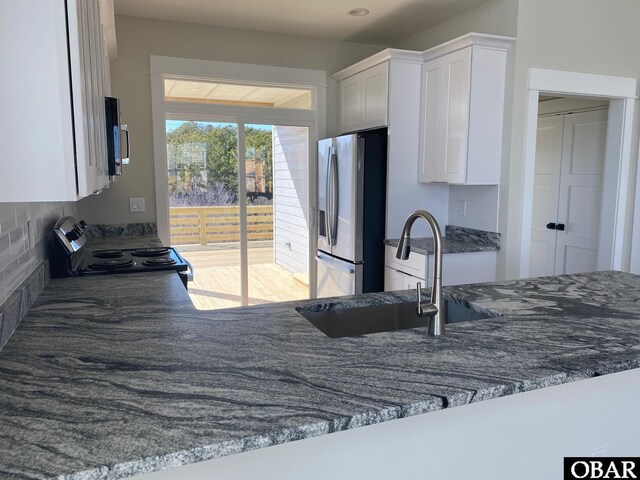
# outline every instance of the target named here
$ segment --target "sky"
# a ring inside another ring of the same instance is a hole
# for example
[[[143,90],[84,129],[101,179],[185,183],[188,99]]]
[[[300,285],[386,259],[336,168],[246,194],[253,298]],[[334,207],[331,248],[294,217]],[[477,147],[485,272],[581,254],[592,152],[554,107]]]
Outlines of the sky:
[[[166,132],[168,133],[174,130],[187,121],[179,120],[166,120]],[[207,124],[216,126],[220,127],[231,126],[237,125],[233,123],[217,122],[198,122],[196,123],[207,125]],[[247,124],[246,127],[253,128],[270,131],[271,131],[273,126],[269,125]]]

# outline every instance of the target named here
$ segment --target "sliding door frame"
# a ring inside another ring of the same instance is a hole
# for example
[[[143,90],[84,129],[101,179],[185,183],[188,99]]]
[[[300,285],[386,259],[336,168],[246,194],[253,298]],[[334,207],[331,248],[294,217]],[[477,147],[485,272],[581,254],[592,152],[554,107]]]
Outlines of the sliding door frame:
[[[170,230],[168,196],[166,132],[166,119],[174,118],[234,123],[238,124],[238,145],[239,175],[246,173],[244,145],[244,126],[248,124],[260,124],[308,127],[308,163],[309,263],[309,294],[312,299],[316,296],[316,264],[313,260],[317,245],[317,140],[324,137],[326,133],[326,72],[321,71],[176,58],[151,56],[151,83],[157,223],[160,240],[166,245],[170,244]],[[258,84],[265,86],[274,86],[311,89],[313,96],[314,110],[308,110],[203,104],[187,102],[166,101],[164,95],[164,79],[181,79]],[[241,226],[241,245],[247,244],[246,221],[246,187],[241,180],[239,184]],[[248,279],[246,274],[241,279],[241,293],[243,304],[248,303]],[[246,257],[246,248],[240,248]],[[247,258],[240,260],[248,265]]]

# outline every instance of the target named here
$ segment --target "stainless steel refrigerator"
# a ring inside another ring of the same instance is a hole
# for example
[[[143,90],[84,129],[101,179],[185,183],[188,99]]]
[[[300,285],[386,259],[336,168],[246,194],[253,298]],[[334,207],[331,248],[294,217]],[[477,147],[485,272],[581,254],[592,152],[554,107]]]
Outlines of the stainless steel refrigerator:
[[[375,130],[325,139],[318,142],[318,248],[316,256],[317,264],[317,297],[346,295],[382,291],[384,287],[384,244],[386,208],[387,129]]]

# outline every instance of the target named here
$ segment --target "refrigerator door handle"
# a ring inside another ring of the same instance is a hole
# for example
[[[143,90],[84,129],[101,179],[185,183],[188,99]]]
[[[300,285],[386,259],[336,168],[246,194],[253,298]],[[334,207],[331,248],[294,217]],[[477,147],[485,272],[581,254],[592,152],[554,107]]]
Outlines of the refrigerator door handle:
[[[356,269],[352,266],[347,266],[342,263],[320,255],[316,254],[315,258],[318,262],[322,262],[324,264],[329,268],[336,270],[342,271],[350,274],[354,274]]]
[[[330,248],[333,244],[332,243],[331,220],[330,222],[331,211],[330,182],[331,174],[331,161],[332,157],[333,147],[330,147],[328,151],[326,178],[325,189],[325,195],[326,207],[324,219],[325,219],[325,229],[327,244]]]
[[[327,201],[329,205],[327,218],[328,226],[327,231],[328,237],[328,244],[333,247],[337,242],[339,196],[338,183],[338,159],[335,147],[331,147],[329,152],[330,156],[328,164],[327,187]]]

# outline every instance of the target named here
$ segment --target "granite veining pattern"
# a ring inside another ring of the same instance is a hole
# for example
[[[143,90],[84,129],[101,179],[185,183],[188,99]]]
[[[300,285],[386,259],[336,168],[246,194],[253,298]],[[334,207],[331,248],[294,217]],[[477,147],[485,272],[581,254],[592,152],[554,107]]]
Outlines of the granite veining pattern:
[[[145,234],[143,235],[121,236],[112,236],[90,237],[88,239],[85,248],[94,251],[94,250],[111,249],[126,249],[152,247],[158,247],[163,246],[162,243],[156,234]]]
[[[210,312],[194,310],[176,274],[163,272],[153,276],[138,274],[51,280],[0,357],[0,478],[114,479],[376,423],[467,404],[590,377],[640,367],[640,277],[617,271],[445,288],[446,298],[501,317],[447,325],[446,336],[428,338],[424,328],[337,339],[328,338],[294,310],[333,308],[414,298],[411,292],[275,304]]]
[[[443,254],[468,253],[490,251],[495,251],[500,249],[500,234],[495,232],[490,232],[463,227],[446,225],[445,230],[445,235],[443,238]],[[432,255],[434,251],[433,238],[429,237],[418,237],[410,239],[411,250],[418,253]],[[400,239],[395,239],[385,239],[385,244],[390,246],[397,247]]]
[[[127,223],[123,224],[101,224],[89,225],[86,230],[86,234],[93,237],[133,236],[144,235],[150,235],[157,234],[157,225],[154,223]]]

